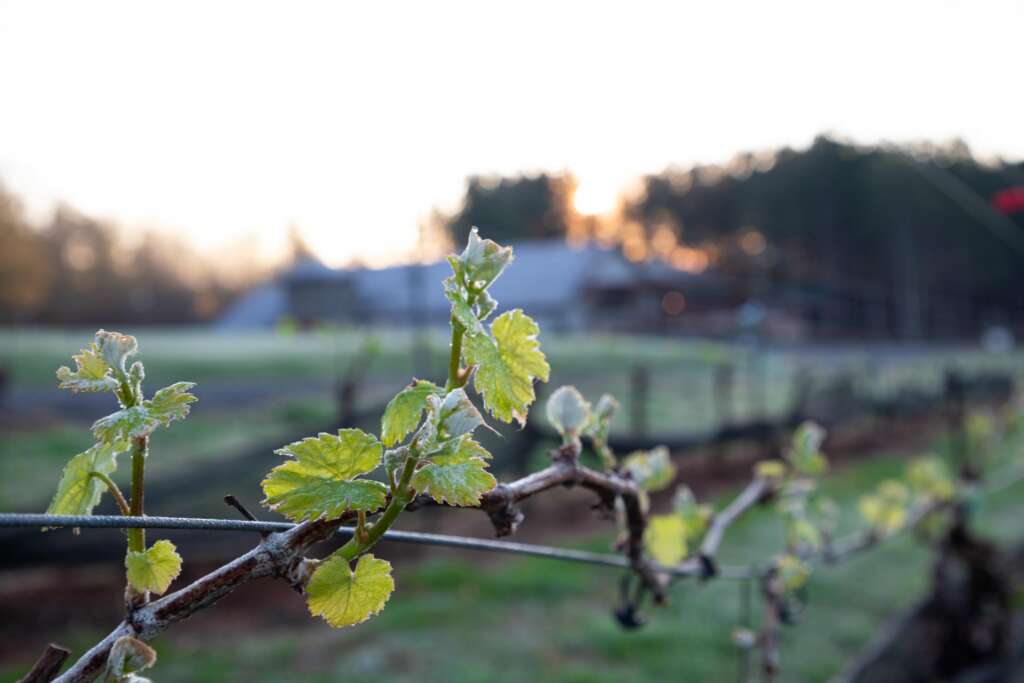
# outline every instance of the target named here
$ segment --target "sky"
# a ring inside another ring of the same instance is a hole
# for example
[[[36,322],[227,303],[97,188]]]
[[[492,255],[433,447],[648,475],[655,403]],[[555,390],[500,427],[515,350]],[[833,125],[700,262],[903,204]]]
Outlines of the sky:
[[[1024,89],[1020,62],[1024,1],[744,2],[532,2],[187,2],[0,0],[0,181],[24,197],[33,215],[45,215],[58,200],[130,228],[171,230],[206,251],[226,250],[246,239],[270,257],[280,252],[287,226],[295,225],[313,248],[334,265],[358,259],[375,265],[410,257],[419,225],[434,208],[455,209],[468,175],[569,170],[580,179],[579,206],[601,212],[635,177],[674,165],[724,161],[738,151],[805,145],[825,130],[861,142],[964,139],[979,155],[1024,158]]]

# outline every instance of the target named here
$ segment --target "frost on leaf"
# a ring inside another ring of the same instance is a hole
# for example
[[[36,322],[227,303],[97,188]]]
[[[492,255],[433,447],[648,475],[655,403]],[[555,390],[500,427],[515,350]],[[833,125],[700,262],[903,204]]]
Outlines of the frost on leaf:
[[[496,419],[506,422],[515,420],[524,425],[528,408],[535,399],[533,384],[534,378],[547,382],[549,375],[549,367],[544,355],[540,350],[537,338],[539,329],[535,322],[520,310],[516,309],[498,316],[491,325],[491,335],[481,334],[466,337],[464,343],[464,355],[469,364],[478,366],[474,379],[475,386],[482,396],[486,407]]]
[[[512,247],[502,246],[489,239],[480,239],[477,228],[471,229],[465,249],[458,258],[458,262],[462,269],[466,284],[477,290],[486,289],[503,271],[513,259],[513,252]]]
[[[437,397],[432,411],[437,415],[438,427],[437,433],[439,439],[448,439],[471,433],[478,427],[484,424],[484,419],[476,407],[468,397],[463,389],[459,388],[448,393],[441,402]]]
[[[661,564],[667,566],[678,564],[687,556],[687,547],[685,521],[681,514],[674,513],[665,515],[652,515],[649,519],[644,538],[646,547],[650,555]]]
[[[132,587],[139,591],[148,591],[159,594],[164,593],[172,581],[177,577],[180,572],[182,561],[176,550],[175,546],[169,540],[159,540],[146,550],[142,552],[129,551],[125,559],[128,580]]]
[[[161,423],[150,415],[148,410],[142,406],[134,406],[123,409],[99,419],[92,426],[92,431],[95,437],[100,441],[107,444],[128,441],[133,438],[146,436],[152,433]]]
[[[110,332],[103,330],[98,330],[95,337],[95,344],[107,365],[113,369],[123,374],[127,374],[126,363],[128,358],[137,353],[138,349],[137,341],[135,337],[117,332]]]
[[[140,671],[151,667],[155,664],[157,657],[155,650],[143,642],[130,636],[122,636],[116,640],[108,655],[105,680],[110,679],[121,682],[133,681],[137,683],[145,679],[133,676],[134,672]]]
[[[274,468],[261,484],[265,495],[264,504],[297,522],[321,517],[334,518],[349,510],[375,511],[386,503],[386,487],[378,481],[355,478],[376,468],[381,462],[382,446],[375,437],[358,429],[342,429],[335,435],[324,433],[290,444],[274,452],[295,458]]]
[[[47,510],[48,515],[90,515],[99,502],[106,485],[98,478],[90,475],[94,472],[110,476],[116,469],[116,456],[127,449],[127,444],[120,442],[113,445],[103,443],[97,444],[73,457],[65,467],[56,493]]]
[[[561,435],[578,435],[587,426],[591,419],[590,405],[574,386],[562,386],[555,390],[548,399],[546,406],[546,412],[549,421]]]
[[[149,418],[166,427],[174,420],[184,419],[189,413],[191,404],[198,399],[188,391],[196,385],[190,382],[177,382],[156,392],[152,398],[143,402]]]
[[[79,392],[117,391],[119,385],[118,381],[112,376],[111,369],[102,356],[96,343],[92,343],[72,358],[77,366],[73,372],[69,367],[63,366],[58,369],[56,374],[59,381],[59,388]]]
[[[452,304],[452,317],[461,324],[468,334],[473,335],[483,333],[483,326],[479,317],[473,307],[468,301],[464,292],[460,289],[453,290],[446,287],[446,293]]]
[[[343,557],[333,556],[318,566],[306,587],[309,611],[316,616],[322,616],[332,627],[341,627],[359,624],[382,610],[394,589],[390,563],[368,554],[360,557],[354,571]]]
[[[382,418],[381,433],[381,439],[385,446],[391,447],[399,443],[418,426],[424,411],[427,407],[427,396],[438,394],[440,390],[434,383],[423,380],[415,380],[403,389],[387,404]]]
[[[629,473],[640,488],[646,491],[657,491],[670,485],[676,476],[676,469],[669,456],[668,448],[660,446],[648,451],[637,451],[627,457],[623,462],[624,469]]]
[[[427,464],[414,475],[411,486],[419,492],[431,496],[436,502],[459,506],[475,506],[479,504],[482,494],[494,488],[497,484],[495,478],[488,472],[486,458],[491,455],[481,446],[467,436],[450,441],[441,451],[430,456]]]

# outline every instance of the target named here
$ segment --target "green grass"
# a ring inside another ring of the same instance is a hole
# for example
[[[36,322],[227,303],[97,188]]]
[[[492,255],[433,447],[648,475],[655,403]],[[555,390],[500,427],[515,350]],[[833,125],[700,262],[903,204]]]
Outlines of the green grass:
[[[734,421],[783,415],[791,408],[798,366],[810,369],[819,388],[830,378],[851,371],[860,390],[881,397],[912,387],[928,391],[939,391],[946,368],[956,366],[971,371],[1000,368],[1020,375],[1024,366],[1024,353],[987,355],[978,351],[940,350],[882,356],[855,349],[823,353],[796,351],[765,351],[755,355],[740,345],[691,340],[614,335],[542,335],[542,344],[553,370],[550,384],[539,389],[542,393],[562,384],[575,384],[594,401],[604,392],[614,393],[624,406],[615,428],[630,429],[633,410],[632,368],[642,366],[648,368],[650,386],[646,401],[647,425],[650,432],[691,432],[713,428],[721,419],[714,398],[714,367],[723,361],[736,365],[732,415]],[[414,374],[440,380],[446,369],[448,340],[442,329],[424,332],[426,367],[414,367],[414,334],[407,330],[362,330],[333,328],[288,334],[268,332],[219,333],[199,328],[125,330],[138,336],[150,390],[182,379],[207,384],[247,384],[270,396],[276,387],[311,387],[323,392],[352,365],[368,367],[362,405],[374,405],[390,399]],[[9,329],[0,331],[0,364],[8,368],[14,388],[55,393],[54,371],[58,366],[71,363],[70,356],[91,339],[92,330]],[[365,355],[367,339],[372,339],[373,355]]]
[[[438,548],[428,561],[396,566],[397,591],[383,613],[362,626],[336,631],[319,622],[245,635],[235,630],[215,636],[191,637],[185,624],[156,643],[161,660],[154,674],[159,681],[243,681],[254,683],[286,680],[418,683],[461,681],[539,682],[544,681],[735,681],[738,659],[729,637],[740,618],[740,584],[723,580],[702,585],[690,580],[676,584],[666,609],[647,609],[648,626],[628,633],[617,626],[609,614],[615,602],[618,573],[607,569],[535,559],[446,556]],[[869,642],[881,625],[914,603],[927,589],[931,553],[907,533],[838,567],[818,567],[809,586],[809,605],[797,626],[783,631],[781,681],[827,681]],[[856,527],[856,498],[885,478],[902,475],[907,458],[884,454],[848,466],[827,478],[822,488],[841,505],[845,530]],[[750,562],[769,556],[780,549],[782,530],[777,514],[758,508],[731,528],[722,551],[722,562]],[[1004,542],[1018,541],[1024,530],[1024,485],[1019,484],[987,499],[977,508],[976,527]],[[79,647],[89,642],[88,633],[73,633],[64,641]],[[610,537],[599,536],[579,545],[590,548],[606,548]]]
[[[148,481],[159,481],[164,477],[219,460],[225,460],[254,446],[277,442],[282,444],[300,434],[322,427],[333,418],[332,406],[323,400],[293,400],[266,403],[243,412],[230,410],[194,411],[186,424],[174,424],[168,429],[160,429],[151,437],[151,456],[147,462]],[[86,423],[63,423],[41,430],[5,433],[0,441],[0,511],[41,511],[55,491],[63,466],[71,457],[92,445],[93,439]],[[126,491],[131,474],[126,459],[122,458],[121,468],[113,477]]]

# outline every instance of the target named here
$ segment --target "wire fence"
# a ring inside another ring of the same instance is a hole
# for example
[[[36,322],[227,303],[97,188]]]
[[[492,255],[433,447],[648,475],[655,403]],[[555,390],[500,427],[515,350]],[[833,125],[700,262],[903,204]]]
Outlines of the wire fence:
[[[130,528],[271,533],[286,531],[296,526],[292,523],[203,518],[148,516],[135,517],[121,516],[82,516],[11,513],[0,513],[0,528],[102,528],[125,529]],[[383,541],[530,556],[546,559],[589,564],[630,570],[629,559],[620,555],[539,545],[460,536],[407,531],[387,530],[383,537]],[[701,575],[703,569],[697,560],[675,566],[659,568],[666,573],[681,578]],[[751,577],[749,567],[724,566],[719,568],[718,577],[730,579],[745,579]],[[336,532],[345,539],[352,538],[355,528],[342,526]]]

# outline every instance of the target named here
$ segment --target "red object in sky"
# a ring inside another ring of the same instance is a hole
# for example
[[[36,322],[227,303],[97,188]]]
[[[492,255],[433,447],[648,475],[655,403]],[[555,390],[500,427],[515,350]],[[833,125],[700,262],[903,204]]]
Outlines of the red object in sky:
[[[1024,211],[1024,186],[1020,187],[1015,187],[1000,191],[993,195],[991,202],[995,209],[1003,214],[1009,214],[1017,212]]]

